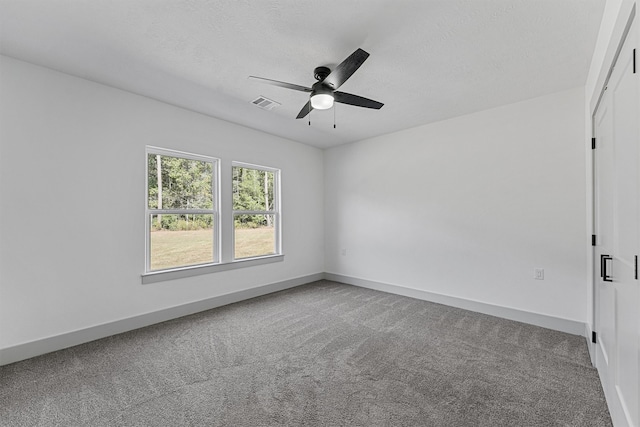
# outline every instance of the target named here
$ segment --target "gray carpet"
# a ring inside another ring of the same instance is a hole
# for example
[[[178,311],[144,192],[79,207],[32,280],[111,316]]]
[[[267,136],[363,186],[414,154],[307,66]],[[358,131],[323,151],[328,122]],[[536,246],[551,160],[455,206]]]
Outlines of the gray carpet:
[[[596,371],[591,367],[584,338],[432,303],[327,281],[321,281],[67,349],[0,368],[0,422],[2,426],[456,426],[610,426],[611,422]]]

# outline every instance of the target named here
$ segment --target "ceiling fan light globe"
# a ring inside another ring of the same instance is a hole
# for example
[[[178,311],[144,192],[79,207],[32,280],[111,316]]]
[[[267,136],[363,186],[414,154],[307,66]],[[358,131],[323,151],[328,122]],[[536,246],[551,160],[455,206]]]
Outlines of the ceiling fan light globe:
[[[320,110],[332,108],[334,101],[334,97],[330,94],[323,93],[319,94],[314,94],[310,99],[312,108]]]

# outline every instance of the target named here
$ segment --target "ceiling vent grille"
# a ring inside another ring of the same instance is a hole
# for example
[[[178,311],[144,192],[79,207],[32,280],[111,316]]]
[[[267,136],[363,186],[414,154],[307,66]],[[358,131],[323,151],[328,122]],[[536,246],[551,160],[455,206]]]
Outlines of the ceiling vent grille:
[[[267,110],[271,110],[281,105],[280,103],[274,101],[263,96],[261,96],[250,102],[260,108]]]

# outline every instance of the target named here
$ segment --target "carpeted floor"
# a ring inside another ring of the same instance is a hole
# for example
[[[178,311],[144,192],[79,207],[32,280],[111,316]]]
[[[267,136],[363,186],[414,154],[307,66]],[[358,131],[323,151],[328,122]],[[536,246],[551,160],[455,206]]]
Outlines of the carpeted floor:
[[[322,281],[220,308],[67,349],[0,368],[0,425],[5,426],[420,426],[610,426],[611,422],[596,370],[591,366],[584,338],[428,302],[327,281]]]

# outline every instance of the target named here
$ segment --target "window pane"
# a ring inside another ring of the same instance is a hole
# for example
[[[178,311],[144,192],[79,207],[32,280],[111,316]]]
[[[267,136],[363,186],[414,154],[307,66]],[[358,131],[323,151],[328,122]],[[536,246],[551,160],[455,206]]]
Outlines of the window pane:
[[[201,161],[154,154],[148,154],[148,208],[153,209],[213,209],[212,184],[213,166],[211,162]]]
[[[243,167],[233,166],[233,210],[266,211],[274,210],[274,193],[273,189],[274,181],[274,174],[273,172]]]
[[[151,215],[150,228],[150,270],[160,270],[199,264],[210,263],[214,261],[214,253],[213,214],[199,215]]]
[[[235,239],[234,258],[236,259],[261,256],[275,254],[275,215],[234,215]]]

